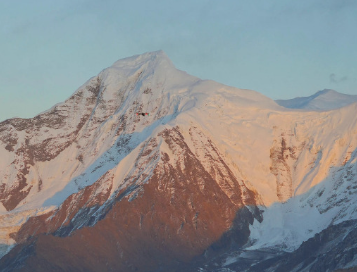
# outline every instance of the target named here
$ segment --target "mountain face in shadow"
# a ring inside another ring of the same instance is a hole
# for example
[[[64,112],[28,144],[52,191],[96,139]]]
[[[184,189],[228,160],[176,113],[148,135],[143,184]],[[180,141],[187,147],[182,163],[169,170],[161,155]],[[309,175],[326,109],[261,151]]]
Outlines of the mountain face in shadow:
[[[357,178],[357,104],[352,104],[335,111],[296,111],[283,109],[272,100],[254,91],[233,88],[208,80],[201,80],[176,69],[164,52],[158,51],[119,60],[80,87],[69,99],[30,119],[10,119],[0,123],[0,271],[283,271],[302,271],[320,265],[326,269],[346,269],[354,266],[354,228],[357,217],[356,208]],[[329,261],[334,253],[340,254],[335,263]],[[314,100],[329,95],[329,91],[315,96]],[[348,244],[351,250],[341,251]]]

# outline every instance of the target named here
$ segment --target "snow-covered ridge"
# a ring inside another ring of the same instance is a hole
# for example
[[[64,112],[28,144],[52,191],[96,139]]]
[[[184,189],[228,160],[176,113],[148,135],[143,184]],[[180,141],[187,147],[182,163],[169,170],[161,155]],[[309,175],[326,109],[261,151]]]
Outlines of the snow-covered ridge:
[[[349,105],[349,104],[357,102],[357,95],[349,95],[337,92],[333,90],[329,89],[324,89],[326,90],[319,91],[313,95],[308,97],[299,97],[291,99],[285,100],[276,100],[277,103],[282,106],[287,108],[296,109],[319,110],[330,110],[340,108]]]

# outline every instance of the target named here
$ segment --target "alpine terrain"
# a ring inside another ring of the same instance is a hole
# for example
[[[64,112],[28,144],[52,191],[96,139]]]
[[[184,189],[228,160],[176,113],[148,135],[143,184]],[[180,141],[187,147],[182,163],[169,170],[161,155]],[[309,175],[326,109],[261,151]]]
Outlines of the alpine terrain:
[[[230,87],[208,80],[201,80],[176,69],[164,52],[157,51],[120,60],[88,81],[65,101],[30,119],[15,118],[0,122],[0,271],[223,271],[357,271],[357,102],[332,110],[319,111],[287,108],[254,91]]]
[[[276,100],[277,103],[282,106],[288,108],[297,109],[320,110],[330,110],[340,108],[356,102],[357,102],[357,95],[349,95],[340,93],[330,89],[324,89],[326,90],[319,91],[313,95],[308,97],[299,97],[287,100]]]

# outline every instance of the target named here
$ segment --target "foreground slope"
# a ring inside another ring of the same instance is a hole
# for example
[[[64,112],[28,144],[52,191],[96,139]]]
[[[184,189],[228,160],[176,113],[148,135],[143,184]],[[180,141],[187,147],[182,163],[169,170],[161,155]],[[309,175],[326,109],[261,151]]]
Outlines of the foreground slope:
[[[242,259],[233,249],[238,248],[257,256],[258,250],[273,251],[269,258],[288,252],[293,252],[329,225],[355,219],[355,199],[357,131],[357,103],[331,112],[305,112],[283,109],[273,101],[253,91],[237,89],[210,81],[203,81],[176,69],[164,53],[160,51],[120,60],[83,85],[66,101],[31,119],[10,119],[0,124],[0,160],[1,165],[0,208],[2,254],[6,254],[0,261],[0,267],[5,271],[142,271],[195,269],[215,258],[219,258],[224,266],[239,264]],[[146,117],[135,114],[139,112],[149,112]],[[313,222],[318,216],[319,224]]]

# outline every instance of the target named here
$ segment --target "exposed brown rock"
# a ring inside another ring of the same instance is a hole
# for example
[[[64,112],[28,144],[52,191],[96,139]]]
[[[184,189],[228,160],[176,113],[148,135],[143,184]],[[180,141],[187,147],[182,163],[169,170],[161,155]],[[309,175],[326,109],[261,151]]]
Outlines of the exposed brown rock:
[[[270,150],[271,168],[270,166],[271,173],[276,176],[277,188],[277,195],[280,201],[285,201],[293,196],[293,182],[292,173],[295,169],[287,162],[290,160],[296,162],[298,157],[296,153],[298,148],[294,146],[288,146],[285,134],[283,133],[278,139],[274,141],[274,145]],[[291,137],[295,135],[293,135],[287,135]]]
[[[11,237],[18,243],[22,243],[32,236],[36,236],[43,233],[48,234],[53,233],[60,228],[68,226],[73,218],[78,214],[80,210],[86,210],[94,206],[100,206],[104,204],[104,202],[108,200],[112,186],[112,177],[107,173],[92,185],[86,187],[79,192],[68,197],[57,210],[35,217],[28,218],[28,220],[17,233],[12,234]],[[103,191],[97,189],[100,187],[108,188]]]
[[[203,166],[187,145],[178,128],[162,131],[161,136],[173,152],[180,151],[180,161],[176,161],[163,151],[160,155],[160,159],[151,177],[146,184],[126,188],[119,192],[115,201],[109,206],[101,220],[91,227],[78,227],[78,213],[86,207],[102,205],[108,196],[92,198],[95,186],[99,186],[99,182],[68,198],[56,213],[38,218],[25,225],[15,238],[25,244],[17,246],[22,248],[34,233],[49,233],[39,235],[33,243],[30,252],[24,255],[24,265],[19,271],[77,271],[153,271],[159,269],[166,271],[174,271],[178,264],[190,262],[194,258],[201,255],[213,244],[221,239],[222,235],[230,229],[238,211],[245,208],[241,194],[232,201]],[[145,145],[137,162],[138,174],[146,159],[155,160],[157,155],[154,151],[157,144],[157,140],[151,139]],[[236,232],[241,233],[240,244],[248,238],[247,227],[241,227]],[[0,261],[0,267],[11,261],[11,253]],[[246,226],[253,215],[247,210],[249,220],[240,219]],[[57,227],[60,237],[53,236]],[[139,182],[133,175],[128,180]],[[231,175],[232,182],[239,184]],[[103,176],[102,182],[108,178]],[[212,161],[212,168],[216,167]],[[145,179],[144,175],[139,179]]]

